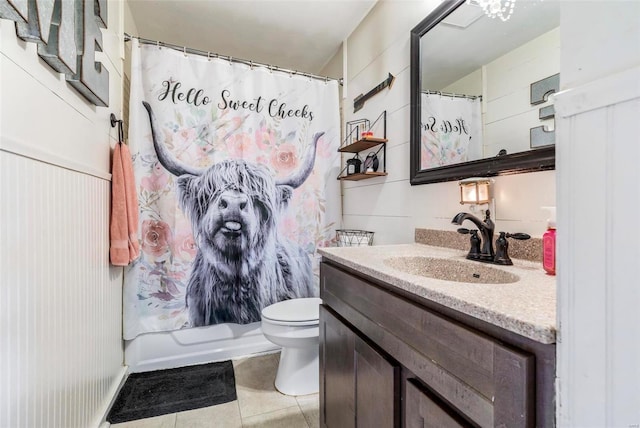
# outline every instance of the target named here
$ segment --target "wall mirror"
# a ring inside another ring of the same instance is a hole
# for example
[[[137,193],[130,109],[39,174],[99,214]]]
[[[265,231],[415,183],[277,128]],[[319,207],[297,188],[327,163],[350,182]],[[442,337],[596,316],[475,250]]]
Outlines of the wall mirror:
[[[412,185],[454,180],[474,176],[490,176],[555,169],[555,156],[552,94],[558,90],[560,63],[560,2],[544,1],[525,1],[516,3],[513,13],[507,21],[486,16],[480,6],[463,0],[446,0],[411,31],[411,130],[410,181]]]

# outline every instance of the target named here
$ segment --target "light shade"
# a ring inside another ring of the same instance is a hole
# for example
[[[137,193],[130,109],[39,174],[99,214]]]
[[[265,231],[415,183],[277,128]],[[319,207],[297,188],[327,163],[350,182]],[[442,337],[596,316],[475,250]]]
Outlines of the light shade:
[[[481,7],[486,15],[490,18],[494,18],[498,17],[503,21],[507,21],[512,15],[516,0],[467,0],[468,4],[476,5]]]
[[[460,190],[460,204],[482,204],[490,202],[490,188],[491,180],[487,178],[469,178],[459,182]]]

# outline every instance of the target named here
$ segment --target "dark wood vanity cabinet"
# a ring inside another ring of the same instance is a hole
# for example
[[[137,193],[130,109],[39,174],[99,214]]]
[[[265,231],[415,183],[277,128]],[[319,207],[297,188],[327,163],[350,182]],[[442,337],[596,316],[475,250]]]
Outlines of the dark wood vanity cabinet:
[[[321,265],[321,295],[323,302],[320,313],[320,426],[331,428],[360,427],[542,427],[554,427],[554,398],[555,346],[542,344],[399,290],[373,278],[366,277],[341,265],[324,260]]]
[[[319,326],[320,336],[320,370],[321,374],[320,389],[320,394],[323,398],[324,404],[323,411],[320,417],[321,426],[351,428],[355,427],[355,360],[354,356],[356,335],[350,328],[335,317],[325,307],[321,306]]]
[[[451,409],[433,394],[420,387],[418,383],[412,380],[405,381],[405,426],[408,428],[458,428],[472,426],[466,422]]]
[[[385,356],[378,350],[367,342],[325,307],[320,307],[320,326],[321,348],[320,347],[321,370],[324,374],[324,380],[321,384],[321,393],[324,398],[325,410],[321,416],[321,425],[329,427],[397,427],[399,419],[399,365]]]

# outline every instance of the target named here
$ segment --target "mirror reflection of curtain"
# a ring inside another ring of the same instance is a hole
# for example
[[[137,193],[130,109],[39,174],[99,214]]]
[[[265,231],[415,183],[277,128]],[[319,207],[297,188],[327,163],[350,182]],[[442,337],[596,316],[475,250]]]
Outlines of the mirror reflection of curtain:
[[[475,160],[483,158],[482,141],[481,98],[454,97],[446,95],[421,93],[421,169],[426,169]]]

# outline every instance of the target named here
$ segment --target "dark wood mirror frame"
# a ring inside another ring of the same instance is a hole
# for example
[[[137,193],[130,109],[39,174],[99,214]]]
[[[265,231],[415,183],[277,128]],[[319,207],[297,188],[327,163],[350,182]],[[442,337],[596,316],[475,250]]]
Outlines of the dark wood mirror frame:
[[[411,185],[450,181],[479,176],[483,177],[512,174],[555,169],[555,145],[532,150],[428,169],[421,169],[420,160],[420,148],[421,134],[420,130],[421,114],[421,103],[420,99],[421,79],[420,40],[425,34],[467,0],[446,0],[441,4],[411,31],[410,42],[410,88],[411,92],[410,97],[410,181]]]

